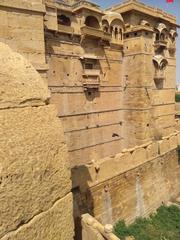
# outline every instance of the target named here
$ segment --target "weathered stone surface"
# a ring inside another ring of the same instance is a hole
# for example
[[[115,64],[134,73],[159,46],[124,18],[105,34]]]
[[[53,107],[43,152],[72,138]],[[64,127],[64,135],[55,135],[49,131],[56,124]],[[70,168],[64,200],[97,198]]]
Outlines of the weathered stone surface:
[[[121,216],[129,221],[138,216],[150,213],[164,200],[176,193],[178,188],[178,174],[173,178],[173,173],[178,173],[177,162],[175,151],[168,156],[168,152],[176,147],[176,137],[170,138],[175,129],[174,104],[176,56],[170,51],[173,40],[175,46],[176,33],[171,34],[171,28],[176,29],[176,21],[174,17],[155,8],[148,7],[136,1],[129,1],[116,6],[103,13],[96,5],[89,3],[82,3],[72,7],[79,0],[69,0],[64,4],[51,0],[23,0],[0,0],[0,40],[25,56],[41,73],[48,83],[52,94],[51,103],[57,104],[58,114],[62,118],[70,157],[71,167],[80,166],[73,180],[74,193],[80,212],[90,211],[104,222],[113,221]],[[8,68],[3,62],[0,68],[3,74],[0,95],[0,109],[27,107],[21,112],[14,108],[8,116],[6,109],[2,111],[5,119],[1,120],[4,125],[4,135],[10,139],[3,146],[7,147],[9,156],[3,164],[3,174],[2,183],[6,180],[8,184],[2,186],[8,190],[8,198],[12,206],[14,195],[13,185],[17,188],[19,217],[13,212],[11,227],[7,224],[7,217],[2,220],[4,228],[16,227],[36,214],[41,204],[44,212],[51,207],[56,197],[64,197],[70,190],[69,181],[64,180],[66,173],[58,177],[58,172],[61,157],[57,152],[59,141],[55,128],[59,129],[54,122],[53,117],[48,120],[38,115],[54,112],[51,107],[39,107],[36,113],[34,106],[45,105],[49,96],[44,84],[33,72],[32,67],[23,63],[20,73],[15,64]],[[22,60],[3,49],[2,53],[3,59],[21,65]],[[18,181],[22,182],[22,189],[27,181],[29,187],[22,208],[19,200],[23,199]],[[67,154],[62,140],[59,146],[62,155]],[[157,26],[162,25],[160,19],[166,23],[163,34]],[[8,121],[13,117],[15,128],[13,132]],[[21,126],[17,123],[28,117],[30,121]],[[64,8],[65,22],[60,15],[59,7]],[[93,21],[88,21],[89,11],[93,16]],[[30,189],[33,194],[31,205],[29,193]],[[157,58],[162,60],[161,64],[154,62]],[[17,147],[13,146],[12,138],[17,142]],[[38,160],[34,161],[34,154],[40,156]],[[154,142],[148,146],[139,146],[150,142]],[[19,142],[14,134],[21,135]],[[26,162],[31,170],[24,168]],[[26,180],[33,177],[32,184]],[[51,182],[50,177],[51,173],[55,179]],[[126,149],[131,148],[121,154],[122,149]],[[5,207],[2,203],[3,217]],[[164,161],[167,155],[170,161]],[[164,38],[163,45],[159,38]],[[140,15],[132,10],[137,9]],[[46,135],[45,129],[51,132]],[[29,146],[23,145],[26,140]],[[12,171],[17,174],[11,177]],[[162,139],[168,135],[169,139]],[[10,78],[12,81],[6,85]],[[53,165],[49,168],[50,161]],[[20,172],[16,173],[18,168]]]
[[[59,121],[56,117],[56,111],[54,106],[43,106],[45,107],[31,108],[24,108],[1,110],[0,113],[0,118],[1,160],[1,177],[0,200],[0,210],[1,214],[0,223],[0,237],[7,231],[14,230],[21,222],[25,222],[29,220],[41,210],[43,211],[51,207],[54,202],[55,201],[69,192],[70,186],[70,175],[67,170],[68,166],[67,149],[63,137],[63,131]]]
[[[39,212],[36,216],[35,216],[27,223],[22,223],[17,230],[14,230],[3,237],[0,239],[5,240],[41,240],[72,240],[74,235],[72,225],[73,227],[73,223],[72,214],[73,214],[72,207],[72,196],[73,195],[69,194],[68,195],[61,199],[57,199],[56,201],[51,208],[46,211]]]
[[[1,83],[0,92],[0,108],[18,107],[23,107],[29,105],[43,105],[44,103],[50,96],[47,86],[33,67],[28,61],[19,54],[11,50],[6,44],[0,43],[0,85]]]
[[[0,69],[1,91],[0,128],[0,239],[35,239],[39,240],[46,239],[65,239],[72,240],[73,236],[73,230],[72,197],[70,193],[71,188],[70,173],[67,150],[62,125],[57,115],[57,111],[54,105],[44,105],[49,95],[48,90],[46,85],[32,66],[21,56],[15,53],[5,45],[0,44],[1,53],[0,58],[1,64]]]
[[[159,148],[160,154],[162,154],[168,152],[170,150],[170,146],[169,139],[164,139],[160,141],[159,142]]]

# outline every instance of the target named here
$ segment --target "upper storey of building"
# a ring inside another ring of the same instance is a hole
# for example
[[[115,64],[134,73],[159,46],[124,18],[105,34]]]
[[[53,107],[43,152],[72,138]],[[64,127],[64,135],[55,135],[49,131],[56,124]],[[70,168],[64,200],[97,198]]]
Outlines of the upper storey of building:
[[[45,19],[45,25],[47,30],[54,31],[65,34],[76,36],[80,36],[82,42],[86,38],[92,38],[100,40],[101,43],[109,45],[115,45],[121,47],[123,43],[124,22],[121,14],[113,12],[108,11],[104,11],[97,5],[91,2],[87,1],[75,1],[68,0],[70,1],[52,0],[46,0],[46,11],[47,13]]]
[[[165,12],[161,9],[149,6],[148,6],[137,0],[129,0],[119,4],[118,4],[107,9],[109,11],[116,12],[122,15],[126,27],[126,31],[131,32],[137,31],[139,27],[140,28],[142,29],[143,27],[151,31],[151,30],[155,32],[157,31],[162,32],[160,31],[166,30],[166,33],[171,35],[173,31],[175,31],[178,26],[176,21],[176,17],[172,15]],[[176,34],[172,34],[174,38]]]
[[[122,14],[125,15],[128,13],[134,12],[137,14],[143,13],[143,14],[155,19],[155,20],[160,21],[164,21],[175,26],[177,26],[176,21],[176,17],[172,15],[165,12],[161,9],[149,6],[137,0],[127,0],[120,4],[115,5],[107,9],[109,11],[114,11]],[[136,23],[135,21],[134,24]]]
[[[88,1],[80,0],[69,0],[65,1],[61,0],[45,0],[46,10],[45,25],[47,30],[54,31],[61,33],[76,36],[81,36],[81,41],[85,38],[96,38],[109,45],[114,45],[112,44],[123,46],[123,37],[127,33],[132,32],[143,31],[141,30],[148,31],[161,35],[161,31],[166,31],[166,35],[171,36],[173,41],[177,35],[176,30],[178,26],[176,22],[176,17],[163,11],[160,9],[148,6],[136,0],[129,0],[117,5],[113,6],[105,11],[102,10],[98,5]]]

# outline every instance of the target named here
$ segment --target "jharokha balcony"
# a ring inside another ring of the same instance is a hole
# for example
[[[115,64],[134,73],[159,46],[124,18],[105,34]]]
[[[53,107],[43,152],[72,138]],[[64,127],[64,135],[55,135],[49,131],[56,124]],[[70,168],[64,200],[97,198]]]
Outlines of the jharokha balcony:
[[[83,75],[83,85],[85,89],[92,89],[99,88],[100,84],[100,70],[92,69],[85,69]]]
[[[103,35],[103,40],[108,41],[110,42],[112,38],[112,37],[111,33],[104,32]]]
[[[62,33],[71,34],[75,33],[74,32],[74,29],[70,26],[69,26],[58,24],[58,31]]]
[[[162,47],[166,48],[167,46],[167,41],[165,40],[157,40],[154,42],[154,46],[157,48]]]
[[[103,38],[104,34],[102,30],[100,29],[95,28],[87,26],[83,26],[82,28],[81,26],[81,32],[84,37],[88,36],[94,38]]]
[[[165,72],[163,71],[157,71],[156,73],[155,71],[154,80],[158,81],[159,80],[164,80],[165,78]]]

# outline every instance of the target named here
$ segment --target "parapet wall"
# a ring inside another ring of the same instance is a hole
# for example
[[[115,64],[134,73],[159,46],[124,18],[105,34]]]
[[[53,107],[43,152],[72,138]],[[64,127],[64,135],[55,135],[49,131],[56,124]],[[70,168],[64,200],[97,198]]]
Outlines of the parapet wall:
[[[73,169],[73,182],[75,189],[78,189],[75,186],[80,186],[79,191],[82,197],[78,199],[78,195],[75,191],[74,198],[79,201],[79,210],[88,212],[94,216],[103,224],[113,224],[121,218],[126,220],[129,223],[133,221],[137,217],[142,216],[146,216],[157,209],[162,203],[166,203],[172,198],[178,195],[180,191],[180,166],[178,161],[178,157],[176,149],[180,142],[180,133],[177,132],[166,137],[159,141],[152,142],[130,149],[126,149],[121,153],[116,155],[88,165]],[[75,182],[78,178],[81,182]],[[77,173],[79,176],[77,179]]]
[[[71,189],[70,173],[68,161],[68,155],[64,137],[63,129],[60,121],[57,117],[57,112],[55,106],[47,104],[49,97],[49,93],[46,85],[32,66],[21,55],[14,52],[5,44],[0,43],[0,143],[0,239],[3,240],[66,240],[72,240],[74,235],[73,228],[72,198]]]

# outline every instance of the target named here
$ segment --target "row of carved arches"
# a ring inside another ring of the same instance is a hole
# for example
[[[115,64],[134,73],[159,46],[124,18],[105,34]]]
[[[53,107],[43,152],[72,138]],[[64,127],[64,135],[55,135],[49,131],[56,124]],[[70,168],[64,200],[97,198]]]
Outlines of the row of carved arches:
[[[98,29],[101,29],[106,33],[108,33],[112,35],[112,38],[119,40],[122,40],[123,38],[124,23],[122,18],[120,14],[116,13],[109,13],[103,17],[102,22],[101,24],[95,16],[87,16],[84,23],[86,26]],[[65,15],[63,14],[58,16],[58,24],[67,26],[71,26],[71,19]],[[101,27],[102,25],[102,28]]]
[[[173,43],[176,41],[176,37],[178,36],[177,32],[173,29],[170,29],[169,32],[165,24],[161,23],[160,22],[156,28],[155,27],[156,39],[154,40],[158,41],[160,40],[164,41],[169,40]]]
[[[118,41],[122,41],[123,39],[124,26],[124,22],[122,16],[120,14],[113,12],[107,12],[105,16],[103,17],[102,22],[102,27],[104,32],[111,34],[112,38]]]
[[[85,25],[91,27],[99,29],[100,27],[100,26],[99,22],[97,18],[93,16],[87,16],[84,23]],[[61,15],[59,15],[58,18],[58,24],[67,26],[71,26],[71,21],[70,17],[67,16],[63,14]]]
[[[177,32],[173,29],[168,30],[165,24],[163,23],[159,23],[155,28],[155,41],[164,41],[169,40],[173,43],[175,42],[178,35]],[[140,25],[151,27],[149,22],[145,20],[141,20],[140,23]]]

